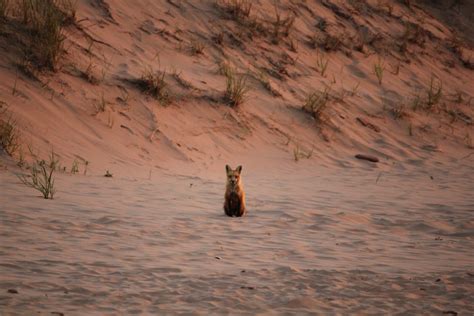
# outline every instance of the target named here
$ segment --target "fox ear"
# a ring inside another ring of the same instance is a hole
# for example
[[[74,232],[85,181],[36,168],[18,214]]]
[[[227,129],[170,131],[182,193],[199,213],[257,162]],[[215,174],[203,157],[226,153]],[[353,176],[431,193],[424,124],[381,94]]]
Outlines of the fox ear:
[[[228,174],[230,170],[231,172],[231,167],[228,165],[226,165],[226,171]]]
[[[242,170],[242,166],[240,164],[236,169],[236,171],[240,174]]]

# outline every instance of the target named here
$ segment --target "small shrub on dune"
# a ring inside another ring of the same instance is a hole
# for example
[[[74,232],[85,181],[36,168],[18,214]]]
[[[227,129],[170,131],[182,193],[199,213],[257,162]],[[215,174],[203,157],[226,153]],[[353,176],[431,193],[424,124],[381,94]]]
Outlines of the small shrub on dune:
[[[31,187],[39,191],[42,195],[44,199],[53,199],[56,191],[54,173],[59,165],[59,160],[57,156],[54,152],[52,152],[48,159],[48,161],[44,160],[39,160],[35,155],[34,158],[35,160],[31,167],[29,175],[20,175],[18,176],[21,182],[27,186]]]

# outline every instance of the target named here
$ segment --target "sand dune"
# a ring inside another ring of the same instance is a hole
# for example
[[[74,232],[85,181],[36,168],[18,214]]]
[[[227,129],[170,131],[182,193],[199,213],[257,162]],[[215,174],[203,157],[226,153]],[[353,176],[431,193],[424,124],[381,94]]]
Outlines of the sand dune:
[[[251,150],[258,156],[284,155],[290,160],[295,149],[314,154],[322,165],[342,167],[352,166],[346,157],[361,152],[396,161],[452,160],[468,155],[472,147],[474,113],[471,107],[473,74],[467,58],[474,53],[470,45],[459,38],[455,48],[450,46],[457,34],[449,25],[425,12],[422,7],[394,3],[390,15],[382,2],[370,1],[366,9],[341,1],[331,1],[308,3],[281,3],[278,7],[283,18],[294,13],[296,18],[288,36],[275,45],[270,35],[260,35],[233,20],[214,1],[141,1],[132,6],[128,1],[118,0],[104,1],[77,1],[77,24],[64,29],[67,52],[59,64],[60,70],[53,74],[39,72],[34,79],[17,70],[21,55],[15,41],[18,30],[6,24],[0,46],[5,56],[0,63],[0,90],[2,103],[14,117],[20,130],[24,155],[28,156],[28,145],[44,156],[53,148],[68,167],[79,157],[90,162],[90,170],[100,174],[106,169],[120,170],[131,167],[145,174],[152,168],[187,169],[188,173],[195,168],[209,169],[217,161],[243,157]],[[226,78],[218,71],[222,61],[234,67],[237,74],[247,76],[249,91],[245,102],[237,109],[232,109],[222,101]],[[172,102],[166,106],[132,83],[147,71],[163,74]],[[301,110],[307,95],[330,88],[330,98],[320,122]],[[271,35],[275,9],[272,0],[253,4],[250,17],[263,24]],[[417,98],[426,99],[432,77],[441,82],[443,99],[428,110],[414,110]],[[323,39],[330,35],[343,42],[338,49],[326,51],[323,44],[313,48],[311,39]],[[378,83],[374,68],[379,61],[384,65],[383,84]],[[197,42],[203,45],[203,53],[193,54],[190,47]],[[317,64],[320,57],[328,64],[322,76]],[[399,47],[407,36],[407,52],[401,53]],[[317,21],[325,21],[326,28],[322,31],[315,26]],[[360,38],[366,38],[361,50],[354,49]],[[219,33],[224,37],[221,46],[213,40]],[[359,119],[369,122],[369,127],[361,125]]]

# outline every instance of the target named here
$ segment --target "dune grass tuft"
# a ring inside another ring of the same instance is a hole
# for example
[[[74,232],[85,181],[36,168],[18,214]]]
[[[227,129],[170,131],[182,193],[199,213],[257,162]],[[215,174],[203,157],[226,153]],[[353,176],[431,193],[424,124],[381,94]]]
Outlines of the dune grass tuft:
[[[16,123],[11,114],[6,114],[6,110],[0,111],[0,146],[9,156],[13,156],[15,152],[19,149],[20,145],[19,144],[19,132]]]
[[[64,26],[75,22],[76,2],[71,0],[21,0],[19,4],[18,12],[22,19],[22,23],[27,26],[29,33],[31,37],[30,58],[38,68],[43,69],[56,70],[59,60],[63,53],[65,37],[63,30]]]
[[[324,77],[326,76],[326,72],[329,62],[329,58],[322,54],[318,54],[317,56],[316,65],[317,70],[323,78]]]
[[[383,62],[381,59],[377,59],[379,60],[375,63],[374,64],[374,74],[376,75],[379,85],[382,85],[382,83],[385,67]]]
[[[241,105],[245,101],[249,88],[247,84],[247,77],[243,76],[236,75],[234,70],[231,69],[226,76],[226,86],[225,97],[224,95],[225,100],[230,106],[235,107]]]
[[[315,119],[320,119],[322,113],[326,107],[327,103],[329,100],[329,88],[326,87],[324,90],[318,91],[311,93],[306,97],[305,102],[302,108],[305,112],[312,114]]]
[[[288,37],[291,29],[295,21],[295,16],[291,14],[286,17],[282,17],[282,16],[279,11],[277,6],[275,4],[275,20],[271,22],[272,28],[271,32],[272,36],[272,43],[274,44],[278,44],[281,38],[284,37]]]
[[[168,85],[165,80],[166,71],[161,71],[155,72],[150,68],[146,68],[139,79],[135,80],[136,85],[143,91],[149,94],[159,101],[162,105],[166,105],[171,101]]]

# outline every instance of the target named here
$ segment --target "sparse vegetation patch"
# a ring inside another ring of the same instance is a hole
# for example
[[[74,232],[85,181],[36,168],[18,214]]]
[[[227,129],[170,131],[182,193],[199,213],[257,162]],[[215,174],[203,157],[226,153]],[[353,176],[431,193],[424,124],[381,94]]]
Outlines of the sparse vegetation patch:
[[[235,20],[240,22],[249,17],[251,12],[252,6],[252,2],[248,0],[222,0],[224,1],[219,1],[217,4],[227,13]]]
[[[316,68],[322,77],[325,77],[327,68],[329,63],[329,58],[322,54],[318,54],[316,62]]]
[[[75,1],[67,0],[22,0],[19,5],[19,13],[22,19],[22,23],[27,26],[31,39],[31,46],[29,52],[30,56],[28,56],[38,68],[43,69],[56,70],[60,58],[64,49],[64,43],[65,37],[63,33],[64,26],[74,22],[75,18]]]
[[[249,88],[247,84],[247,79],[245,76],[236,74],[232,69],[226,77],[226,89],[224,98],[226,103],[233,107],[239,106],[245,101]]]
[[[21,182],[27,186],[31,187],[38,191],[42,194],[44,199],[53,199],[56,191],[54,173],[59,165],[59,160],[57,155],[52,151],[47,161],[38,159],[38,157],[34,156],[34,161],[30,169],[30,175],[20,175],[18,176]]]
[[[381,59],[377,59],[379,60],[374,64],[374,74],[376,75],[379,85],[382,85],[383,76],[385,68],[384,63]]]
[[[282,17],[282,16],[276,5],[275,6],[275,20],[271,23],[272,27],[272,43],[274,44],[278,44],[281,38],[284,37],[288,37],[295,20],[295,15],[291,14],[285,17]]]
[[[315,34],[309,38],[309,46],[315,49],[319,47],[323,48],[326,51],[336,51],[340,49],[343,44],[343,40],[342,42],[343,36],[341,35],[334,35],[327,33],[323,33],[325,34]]]
[[[420,47],[424,47],[426,40],[426,30],[418,24],[410,22],[404,22],[404,26],[405,28],[403,33],[400,39],[401,40],[400,47],[400,51],[403,53],[407,52],[408,47],[408,43],[416,44]]]
[[[15,152],[19,149],[20,145],[19,144],[19,131],[17,127],[16,122],[13,118],[11,114],[7,114],[6,109],[2,110],[0,107],[0,148],[4,150],[9,156],[13,156]]]
[[[168,85],[165,80],[166,71],[161,71],[155,72],[150,68],[146,68],[141,77],[141,78],[135,80],[134,82],[141,90],[157,99],[162,105],[167,105],[171,100],[170,93],[168,87]]]
[[[314,118],[319,120],[323,111],[324,111],[329,100],[329,88],[326,87],[324,90],[314,92],[309,94],[306,98],[304,104],[301,108],[306,112],[311,114]]]

